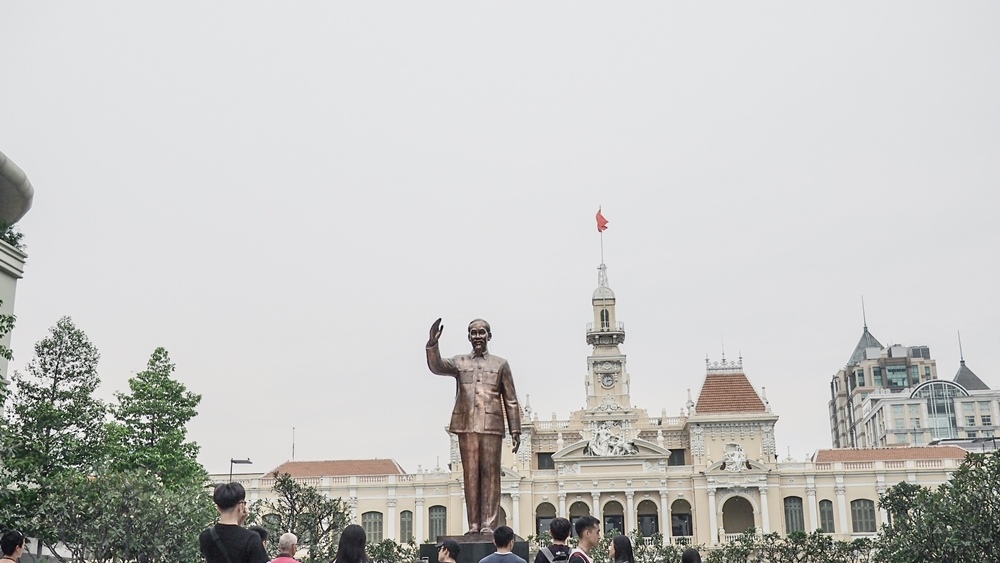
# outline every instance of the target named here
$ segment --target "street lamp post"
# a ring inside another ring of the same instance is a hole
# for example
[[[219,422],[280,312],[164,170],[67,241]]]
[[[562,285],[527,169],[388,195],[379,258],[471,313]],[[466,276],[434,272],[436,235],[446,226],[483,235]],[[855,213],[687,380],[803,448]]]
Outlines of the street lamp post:
[[[233,466],[235,464],[253,464],[249,458],[245,459],[237,459],[231,458],[230,463],[230,467],[229,482],[232,482]]]

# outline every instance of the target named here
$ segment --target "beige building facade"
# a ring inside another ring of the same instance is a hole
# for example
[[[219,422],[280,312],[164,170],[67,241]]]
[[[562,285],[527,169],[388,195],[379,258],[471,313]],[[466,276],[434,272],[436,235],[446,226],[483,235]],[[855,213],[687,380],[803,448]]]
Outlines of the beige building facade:
[[[752,528],[763,533],[822,530],[841,540],[874,534],[887,515],[877,509],[878,492],[901,481],[935,486],[947,480],[966,454],[960,447],[946,446],[878,449],[819,450],[810,461],[779,460],[774,427],[778,417],[744,372],[742,359],[707,362],[702,387],[695,400],[690,394],[676,416],[653,414],[632,406],[626,357],[621,348],[625,340],[625,325],[618,320],[616,297],[608,282],[607,269],[602,263],[591,303],[594,319],[586,328],[586,341],[592,346],[582,384],[587,406],[562,418],[542,419],[524,402],[521,450],[511,455],[509,435],[503,460],[501,520],[523,537],[539,533],[557,515],[573,519],[588,513],[599,517],[605,530],[639,531],[646,536],[661,535],[666,543],[719,545]],[[290,461],[275,469],[347,502],[354,520],[367,530],[370,542],[389,537],[400,542],[434,540],[437,536],[463,534],[467,529],[457,437],[453,435],[448,467],[408,473],[391,460]],[[238,475],[236,479],[247,487],[250,500],[268,498],[273,484],[271,475]]]

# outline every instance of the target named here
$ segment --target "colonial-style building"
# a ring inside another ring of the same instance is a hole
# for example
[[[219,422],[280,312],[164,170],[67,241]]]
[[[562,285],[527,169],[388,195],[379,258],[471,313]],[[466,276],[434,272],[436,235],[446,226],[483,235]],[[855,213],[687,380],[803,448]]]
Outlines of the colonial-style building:
[[[656,415],[632,406],[629,374],[621,347],[626,338],[624,324],[617,319],[616,298],[608,283],[606,266],[599,266],[598,285],[592,296],[593,322],[587,325],[586,340],[593,347],[584,379],[586,406],[563,419],[542,420],[526,403],[523,409],[522,445],[518,454],[511,454],[509,435],[503,459],[501,519],[521,536],[534,535],[558,515],[573,519],[589,513],[600,517],[604,529],[639,530],[645,535],[661,534],[666,542],[714,545],[731,539],[752,527],[765,533],[821,530],[841,539],[874,534],[887,515],[877,510],[878,492],[901,481],[930,485],[944,483],[966,453],[957,446],[821,450],[809,461],[779,461],[773,428],[777,419],[762,389],[759,394],[745,374],[741,360],[706,361],[706,372],[697,399],[689,397],[677,416]],[[332,497],[343,497],[373,542],[385,538],[422,541],[446,534],[462,534],[467,528],[457,437],[453,435],[449,465],[445,468],[406,473],[393,460],[290,461],[276,468]],[[269,474],[237,476],[253,500],[270,496],[273,480]]]

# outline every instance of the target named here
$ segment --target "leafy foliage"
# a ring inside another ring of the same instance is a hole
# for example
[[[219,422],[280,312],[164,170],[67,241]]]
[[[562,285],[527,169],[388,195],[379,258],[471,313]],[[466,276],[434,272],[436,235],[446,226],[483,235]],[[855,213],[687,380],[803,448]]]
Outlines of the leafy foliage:
[[[146,563],[164,563],[176,561],[194,561],[199,559],[198,533],[213,522],[215,511],[208,493],[199,486],[168,487],[151,472],[143,470],[104,473],[88,476],[66,472],[52,481],[49,495],[41,505],[37,518],[37,527],[47,530],[68,549],[74,560],[85,560],[100,563],[115,561],[134,561]],[[56,555],[60,561],[67,561],[64,557]]]
[[[251,508],[251,516],[247,524],[258,522],[273,535],[291,531],[298,536],[301,547],[307,548],[307,554],[302,563],[333,561],[336,554],[340,533],[349,523],[349,514],[346,506],[340,498],[333,499],[325,497],[316,488],[298,483],[288,473],[280,474],[276,472],[272,475],[275,480],[273,490],[278,496],[274,499],[256,501]]]
[[[129,380],[130,393],[116,393],[118,404],[111,409],[117,420],[109,425],[109,447],[115,448],[111,455],[111,468],[121,470],[140,468],[152,471],[169,487],[203,483],[208,475],[197,461],[198,445],[186,441],[186,425],[196,415],[201,396],[187,391],[186,387],[172,377],[175,367],[170,361],[168,352],[161,347],[155,350],[148,361],[147,368]]]
[[[103,462],[105,405],[92,396],[100,381],[97,373],[98,351],[82,331],[66,316],[50,329],[50,335],[35,344],[35,356],[27,367],[27,374],[15,373],[13,379],[18,393],[11,395],[6,414],[5,448],[8,485],[15,485],[12,504],[1,508],[5,512],[0,519],[9,522],[27,522],[29,516],[37,513],[40,505],[48,495],[53,481],[68,472],[88,474]],[[44,528],[24,530],[46,539],[49,535]]]
[[[979,561],[1000,561],[1000,453],[993,452],[985,454],[969,453],[963,463],[949,481],[932,490],[904,482],[890,488],[880,496],[880,505],[889,513],[891,525],[884,528],[877,550],[878,562],[897,563],[916,561],[931,561],[947,563]]]
[[[777,533],[758,535],[752,528],[735,541],[725,543],[721,547],[710,552],[705,563],[869,563],[872,549],[872,539],[860,538],[850,542],[834,540],[818,531],[809,534],[794,532],[783,538]]]
[[[366,553],[371,560],[378,563],[412,563],[419,558],[419,548],[413,540],[408,543],[398,543],[391,539],[385,539],[378,543],[373,543],[366,544]]]

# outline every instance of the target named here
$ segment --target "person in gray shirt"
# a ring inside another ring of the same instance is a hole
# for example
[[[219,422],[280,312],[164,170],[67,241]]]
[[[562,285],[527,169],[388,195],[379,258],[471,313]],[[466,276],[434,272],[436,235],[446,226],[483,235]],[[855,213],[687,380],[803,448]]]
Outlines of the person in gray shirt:
[[[493,532],[494,541],[497,551],[481,559],[479,563],[527,563],[524,559],[512,552],[515,539],[515,535],[512,529],[507,526],[500,526]]]

